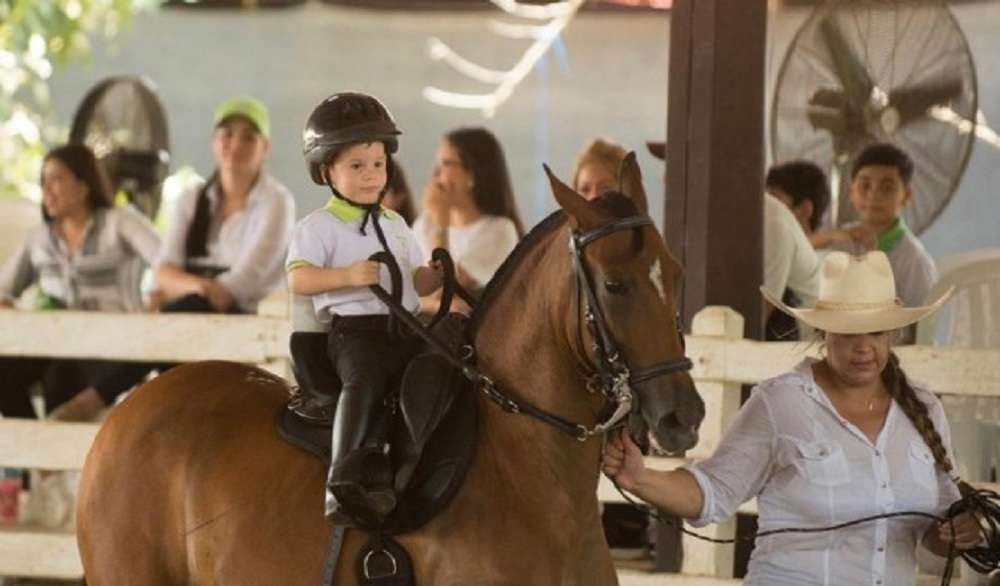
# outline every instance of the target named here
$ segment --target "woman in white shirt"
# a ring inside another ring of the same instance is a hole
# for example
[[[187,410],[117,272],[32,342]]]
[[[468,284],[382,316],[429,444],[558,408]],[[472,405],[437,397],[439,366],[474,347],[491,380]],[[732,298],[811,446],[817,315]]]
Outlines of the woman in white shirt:
[[[495,136],[483,127],[468,127],[455,130],[445,135],[438,149],[432,179],[425,189],[423,197],[423,212],[414,225],[414,232],[427,259],[434,249],[440,247],[448,250],[456,264],[458,281],[466,290],[480,292],[515,246],[524,232],[517,208],[503,150]]]
[[[949,429],[940,402],[931,391],[908,381],[889,345],[894,332],[936,310],[947,296],[926,307],[904,308],[897,303],[892,271],[885,254],[875,251],[859,258],[840,252],[829,254],[823,261],[819,300],[813,309],[791,309],[772,297],[775,306],[823,332],[825,354],[821,360],[806,360],[792,371],[758,385],[710,459],[665,473],[644,468],[640,453],[628,437],[615,436],[605,449],[604,472],[622,487],[660,508],[690,520],[695,527],[719,521],[735,513],[741,502],[757,497],[760,532],[793,527],[824,527],[870,516],[905,511],[917,511],[941,516],[961,495],[950,475],[953,460]],[[861,584],[897,586],[915,584],[915,549],[919,542],[932,552],[944,556],[952,539],[951,527],[921,517],[907,516],[873,521],[822,533],[782,533],[757,539],[744,585],[783,586]],[[954,519],[955,545],[960,550],[973,548],[981,539],[978,524],[964,513]]]
[[[217,168],[206,183],[182,195],[178,202],[156,263],[156,276],[160,312],[229,313],[253,313],[261,299],[284,284],[283,264],[295,219],[294,202],[290,192],[263,168],[269,149],[269,116],[265,106],[253,98],[239,97],[222,102],[215,111],[212,149]],[[103,407],[114,403],[117,397],[143,380],[152,371],[169,369],[169,364],[132,362],[118,364],[93,385],[63,406],[63,418],[89,420]]]

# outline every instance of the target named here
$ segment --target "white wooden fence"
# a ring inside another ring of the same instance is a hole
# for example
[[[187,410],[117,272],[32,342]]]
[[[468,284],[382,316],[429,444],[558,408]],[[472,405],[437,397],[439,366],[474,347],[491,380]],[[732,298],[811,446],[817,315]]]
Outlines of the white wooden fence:
[[[286,349],[290,329],[281,309],[264,316],[109,314],[70,312],[39,313],[0,311],[0,355],[131,360],[183,361],[222,359],[258,364],[287,377]],[[704,458],[714,450],[722,433],[739,407],[740,384],[754,383],[787,370],[817,348],[804,343],[762,343],[742,339],[743,319],[725,307],[708,307],[693,320],[693,334],[687,338],[688,353],[695,365],[692,373],[709,414],[702,425],[699,445],[689,453],[692,459]],[[97,429],[96,425],[0,419],[0,466],[79,471]],[[943,394],[1000,396],[1000,352],[913,346],[898,348],[898,354],[909,375]],[[82,575],[74,535],[30,527],[0,528],[0,576],[75,578]],[[732,578],[733,546],[707,544],[685,538],[683,575],[652,575],[631,571],[619,572],[622,583],[629,586],[668,584],[691,586],[715,586],[739,584]],[[702,534],[719,538],[733,537],[733,521],[700,530]],[[622,499],[608,482],[602,481],[599,491],[601,500],[610,502]],[[670,469],[687,460],[651,458],[650,465]],[[742,510],[754,511],[753,502]]]

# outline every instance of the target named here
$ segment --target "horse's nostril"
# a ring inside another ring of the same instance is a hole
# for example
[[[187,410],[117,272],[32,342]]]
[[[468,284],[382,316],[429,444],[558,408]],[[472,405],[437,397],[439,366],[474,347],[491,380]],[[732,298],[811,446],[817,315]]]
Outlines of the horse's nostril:
[[[671,412],[661,418],[657,426],[657,432],[661,437],[675,432],[680,429],[686,427],[678,418],[677,412]]]
[[[701,423],[705,413],[703,405],[699,403],[699,404],[683,407],[673,414],[677,421],[682,425],[696,427]]]

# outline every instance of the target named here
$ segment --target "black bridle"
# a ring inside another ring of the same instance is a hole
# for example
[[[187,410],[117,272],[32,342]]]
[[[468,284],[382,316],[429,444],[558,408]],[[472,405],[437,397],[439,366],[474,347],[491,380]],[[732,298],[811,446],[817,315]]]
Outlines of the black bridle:
[[[458,357],[434,335],[425,329],[393,296],[378,285],[370,286],[373,293],[387,305],[395,316],[405,323],[440,353],[492,401],[508,413],[529,415],[581,441],[603,434],[627,416],[638,403],[634,398],[633,386],[671,373],[690,370],[694,364],[685,356],[641,369],[632,370],[620,353],[602,312],[583,257],[584,248],[593,242],[616,232],[652,225],[652,220],[647,215],[635,215],[602,224],[584,232],[572,231],[569,244],[573,271],[578,287],[586,295],[585,320],[592,337],[598,372],[587,388],[595,392],[599,390],[615,408],[607,418],[591,427],[571,421],[512,397],[499,388],[493,380],[479,371],[471,362],[472,348],[467,346],[466,357]],[[391,267],[396,264],[391,255],[377,253],[369,259],[385,263]],[[680,320],[677,318],[677,330],[683,349],[684,341]],[[398,281],[398,265],[393,281]]]
[[[588,435],[597,435],[612,427],[638,406],[632,387],[653,379],[676,372],[689,371],[693,366],[691,360],[684,356],[640,369],[631,368],[622,355],[610,331],[598,300],[592,277],[584,261],[584,251],[587,245],[616,232],[652,225],[652,220],[647,215],[634,215],[600,225],[584,232],[572,231],[570,238],[570,250],[576,284],[585,297],[584,320],[591,337],[597,372],[587,387],[593,392],[599,390],[610,401],[615,404],[615,409],[609,418],[588,431]],[[678,313],[675,322],[682,349],[684,345],[682,323]]]
[[[591,427],[569,421],[561,417],[516,400],[502,392],[488,377],[481,375],[477,382],[483,392],[506,411],[530,415],[581,441],[600,435],[614,427],[639,405],[634,396],[633,386],[671,373],[687,371],[693,367],[691,360],[685,356],[656,364],[650,367],[632,370],[624,359],[610,331],[584,260],[584,248],[593,242],[617,232],[652,225],[652,221],[647,215],[634,215],[602,224],[584,232],[573,231],[570,236],[569,246],[573,273],[578,289],[585,294],[584,320],[591,335],[597,373],[588,384],[588,389],[594,392],[600,391],[615,408],[607,418]],[[683,349],[684,343],[681,322],[678,316],[677,330]]]

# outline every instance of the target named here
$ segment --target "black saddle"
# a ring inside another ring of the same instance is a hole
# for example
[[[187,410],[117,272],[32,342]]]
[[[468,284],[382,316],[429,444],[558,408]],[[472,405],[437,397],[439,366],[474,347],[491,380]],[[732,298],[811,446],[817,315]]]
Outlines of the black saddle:
[[[419,528],[444,508],[458,491],[473,457],[476,437],[476,401],[466,378],[440,355],[431,351],[416,356],[407,367],[399,386],[397,408],[388,423],[388,435],[395,476],[395,489],[399,499],[396,509],[379,525],[372,525],[370,520],[354,519],[359,528],[386,534],[400,534]],[[312,384],[335,385],[322,388],[339,388],[339,382],[326,354],[326,333],[297,332],[295,364],[296,376],[301,386]],[[278,421],[278,433],[290,443],[315,455],[330,466],[331,423],[304,419],[290,409],[283,409]],[[462,327],[450,318],[440,325],[452,330]]]

